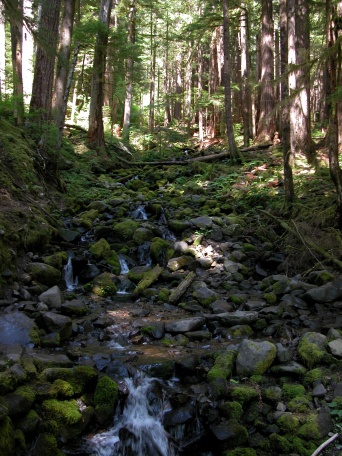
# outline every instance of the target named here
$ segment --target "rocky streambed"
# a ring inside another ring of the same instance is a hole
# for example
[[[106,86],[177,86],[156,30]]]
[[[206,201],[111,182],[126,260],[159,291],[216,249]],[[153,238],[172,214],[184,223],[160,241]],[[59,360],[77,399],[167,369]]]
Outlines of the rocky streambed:
[[[11,270],[4,273],[9,288],[0,301],[1,318],[0,323],[0,454],[48,455],[55,454],[172,456],[196,454],[204,456],[243,456],[285,454],[311,455],[320,444],[340,431],[338,418],[342,408],[342,279],[323,268],[302,276],[286,276],[283,255],[274,251],[271,244],[245,234],[243,217],[227,212],[196,215],[198,198],[193,194],[193,211],[187,215],[174,201],[125,190],[125,185],[113,185],[113,198],[109,201],[92,201],[83,212],[67,216],[44,255],[29,251],[14,282]],[[338,454],[340,442],[337,437],[326,454]]]

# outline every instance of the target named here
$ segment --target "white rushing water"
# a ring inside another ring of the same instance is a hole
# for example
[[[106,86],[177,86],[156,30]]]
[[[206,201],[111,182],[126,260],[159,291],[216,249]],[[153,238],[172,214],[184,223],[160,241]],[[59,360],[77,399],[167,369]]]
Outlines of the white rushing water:
[[[133,211],[132,216],[133,218],[139,220],[148,220],[148,218],[145,209],[144,205],[140,205]]]
[[[78,280],[77,276],[75,279],[74,275],[72,263],[73,253],[69,251],[68,256],[68,261],[66,265],[64,266],[63,271],[64,278],[66,285],[67,290],[70,291],[74,290],[77,286],[78,284]]]
[[[121,415],[116,417],[113,428],[105,432],[98,434],[91,438],[90,443],[94,456],[125,456],[129,454],[131,456],[174,456],[174,451],[168,439],[168,435],[164,429],[161,421],[163,413],[163,403],[162,399],[153,394],[152,389],[157,379],[146,378],[139,378],[137,383],[130,378],[125,380],[129,390],[129,395],[127,399]]]
[[[127,264],[126,260],[119,255],[119,260],[121,269],[120,274],[127,274],[129,272],[129,268]]]

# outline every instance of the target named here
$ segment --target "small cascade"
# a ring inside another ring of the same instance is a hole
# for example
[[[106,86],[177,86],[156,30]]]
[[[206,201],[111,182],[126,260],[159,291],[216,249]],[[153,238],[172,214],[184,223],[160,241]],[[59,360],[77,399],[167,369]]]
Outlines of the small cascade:
[[[121,256],[119,254],[119,259],[121,270],[120,274],[127,274],[129,272],[129,268],[127,263],[125,259]]]
[[[148,220],[148,218],[145,210],[145,206],[144,205],[140,205],[133,211],[132,216],[133,218],[137,220]]]
[[[138,253],[137,251],[139,263],[141,265],[151,266],[152,262],[150,255],[150,247],[151,243],[149,242],[145,242],[138,247]]]
[[[94,456],[125,456],[129,454],[131,456],[175,456],[174,449],[162,424],[163,410],[163,402],[161,394],[156,394],[155,390],[158,384],[156,379],[144,377],[141,377],[135,380],[129,378],[124,381],[128,386],[129,392],[124,408],[120,416],[116,417],[113,428],[107,431],[92,437],[90,441],[90,447]]]
[[[64,266],[63,270],[63,274],[66,286],[67,291],[72,291],[77,287],[78,283],[78,278],[74,277],[73,264],[72,265],[73,252],[69,252],[68,255],[68,261],[66,265]]]

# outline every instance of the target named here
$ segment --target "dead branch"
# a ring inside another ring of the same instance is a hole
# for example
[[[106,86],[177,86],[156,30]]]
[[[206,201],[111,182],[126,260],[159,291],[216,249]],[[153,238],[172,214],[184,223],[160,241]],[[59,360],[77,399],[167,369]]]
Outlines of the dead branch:
[[[316,456],[321,453],[323,449],[336,439],[339,435],[338,432],[331,437],[320,445],[312,454],[312,456]]]

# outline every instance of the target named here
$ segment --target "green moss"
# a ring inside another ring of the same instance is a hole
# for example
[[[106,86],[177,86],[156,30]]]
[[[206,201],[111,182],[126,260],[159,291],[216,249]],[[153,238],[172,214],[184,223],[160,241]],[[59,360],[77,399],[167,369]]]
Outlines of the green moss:
[[[257,249],[257,247],[252,244],[248,243],[243,243],[243,249],[247,252],[256,251]]]
[[[237,295],[230,295],[229,297],[229,301],[233,303],[238,306],[245,302],[245,298],[243,298]]]
[[[323,373],[322,369],[318,368],[316,368],[314,369],[309,371],[305,374],[304,379],[304,384],[307,385],[311,385],[314,381],[319,380],[323,378]]]
[[[13,427],[11,419],[7,417],[0,421],[0,454],[3,455],[10,455],[14,454],[15,440],[15,436]]]
[[[150,248],[150,253],[151,257],[154,262],[163,266],[169,260],[173,257],[174,253],[174,251],[169,242],[162,238],[156,237],[157,238],[153,238]]]
[[[305,389],[303,385],[299,384],[290,384],[286,383],[288,384],[284,384],[282,388],[283,394],[285,400],[290,400],[296,397],[305,395]]]
[[[167,302],[170,295],[170,290],[166,288],[162,288],[158,293],[157,297],[158,301],[165,302]]]
[[[117,291],[117,287],[113,281],[114,277],[110,273],[104,272],[96,277],[90,284],[87,284],[86,291],[90,291],[98,296],[104,297],[114,295]]]
[[[18,429],[15,429],[15,445],[16,449],[22,452],[26,452],[26,447],[25,436],[22,430]]]
[[[263,295],[263,299],[265,300],[267,304],[272,305],[276,304],[277,300],[277,297],[275,293],[264,293]]]
[[[243,413],[243,409],[242,405],[238,402],[234,401],[229,401],[231,402],[224,402],[223,404],[219,405],[219,410],[222,415],[228,418],[233,418],[239,420],[241,417]]]
[[[306,422],[301,426],[298,432],[298,436],[306,439],[309,440],[313,439],[314,440],[319,440],[321,437],[318,424],[316,420],[317,419],[317,415],[312,414],[307,417],[307,418]]]
[[[113,417],[115,409],[118,399],[118,387],[117,383],[107,376],[102,376],[99,380],[96,387],[94,395],[95,412],[99,421],[104,422]]]
[[[35,346],[39,346],[41,343],[41,334],[38,328],[32,328],[29,333],[30,340]]]
[[[86,227],[87,228],[91,228],[95,219],[97,218],[99,214],[98,210],[94,209],[90,209],[90,210],[83,212],[80,216],[82,226]]]
[[[301,339],[298,345],[298,354],[301,360],[310,368],[318,364],[323,361],[327,353],[323,348],[319,346],[314,342],[314,338],[312,338],[311,333],[306,333]]]
[[[311,401],[306,397],[302,396],[298,396],[287,402],[287,407],[290,412],[299,413],[304,413],[311,409]]]
[[[255,450],[251,448],[236,448],[238,449],[230,450],[223,452],[222,456],[257,456],[257,454]]]
[[[217,356],[214,365],[210,370],[207,375],[208,382],[218,378],[223,378],[225,379],[231,376],[233,371],[236,355],[236,351],[228,351]]]
[[[145,274],[143,278],[138,284],[136,288],[134,290],[134,294],[138,294],[143,293],[145,289],[146,289],[153,283],[157,280],[163,270],[161,266],[157,265],[152,269]]]
[[[65,399],[70,398],[75,394],[73,388],[70,383],[64,380],[60,379],[56,379],[53,384],[52,387],[51,391],[54,396],[59,399]]]
[[[239,402],[243,404],[248,402],[253,399],[259,398],[259,392],[254,388],[250,386],[246,385],[243,385],[239,386],[234,386],[231,391],[231,395],[234,400]]]
[[[18,428],[22,430],[25,434],[29,434],[33,432],[37,427],[41,419],[35,410],[31,409],[24,417],[22,417],[16,421],[16,428]]]
[[[277,421],[277,424],[282,431],[286,433],[290,432],[294,432],[299,428],[300,424],[298,417],[290,413],[283,413],[285,414],[281,415]]]
[[[99,259],[103,258],[104,254],[110,250],[110,246],[108,242],[103,238],[102,237],[99,241],[94,244],[90,245],[89,251],[95,259],[99,260]]]
[[[111,272],[116,275],[119,275],[121,272],[121,267],[119,257],[115,250],[108,250],[104,252],[103,257],[103,258],[112,268]]]
[[[316,449],[316,445],[311,442],[305,441],[304,441],[299,437],[295,436],[291,441],[292,447],[292,452],[293,452],[301,456],[311,456],[315,450]]]
[[[73,390],[75,395],[80,395],[84,393],[88,388],[92,388],[95,384],[98,376],[97,370],[90,366],[77,366],[73,368],[50,368],[46,369],[42,372],[41,376],[43,380],[51,382],[55,382],[57,379],[62,380],[70,384]]]
[[[41,435],[40,433],[35,444],[33,456],[48,456],[55,455],[57,456],[61,454],[59,448],[58,450],[58,445],[56,437],[52,434],[46,433],[42,433]]]
[[[77,423],[81,420],[82,416],[78,409],[77,401],[74,400],[70,401],[60,401],[56,399],[51,399],[43,402],[42,407],[44,414],[48,419],[52,419],[56,420],[59,424],[63,425],[72,425]]]
[[[134,234],[139,225],[138,223],[131,220],[132,219],[128,219],[114,225],[113,229],[119,240],[126,241],[126,242],[133,239]]]
[[[290,454],[291,446],[290,442],[284,437],[277,434],[271,434],[269,438],[272,450],[276,453]]]
[[[67,262],[68,260],[68,256],[67,252],[63,251],[61,252],[57,252],[52,255],[43,258],[43,262],[55,268],[60,270]]]

